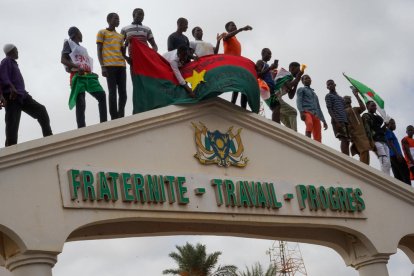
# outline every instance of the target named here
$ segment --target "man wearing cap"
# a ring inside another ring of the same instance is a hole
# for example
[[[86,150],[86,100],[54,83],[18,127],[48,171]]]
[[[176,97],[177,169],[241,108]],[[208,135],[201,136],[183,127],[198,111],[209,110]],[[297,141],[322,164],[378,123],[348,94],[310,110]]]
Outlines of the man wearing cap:
[[[61,58],[61,62],[70,74],[71,92],[69,100],[69,108],[71,109],[76,106],[76,119],[78,128],[86,127],[85,118],[85,111],[86,107],[85,96],[85,92],[89,92],[98,102],[99,113],[101,122],[107,121],[107,117],[106,96],[104,90],[98,80],[98,74],[92,73],[93,67],[93,61],[88,54],[87,49],[79,44],[82,40],[82,34],[77,27],[71,27],[68,31],[69,39],[64,42]]]
[[[0,67],[0,86],[7,103],[5,109],[6,138],[5,147],[17,144],[20,119],[22,111],[38,121],[41,127],[42,131],[44,137],[52,135],[52,131],[50,125],[50,120],[46,108],[32,98],[26,90],[23,77],[16,61],[18,58],[18,51],[15,45],[11,44],[6,44],[3,49],[6,56],[1,62]],[[5,102],[0,99],[0,102]]]

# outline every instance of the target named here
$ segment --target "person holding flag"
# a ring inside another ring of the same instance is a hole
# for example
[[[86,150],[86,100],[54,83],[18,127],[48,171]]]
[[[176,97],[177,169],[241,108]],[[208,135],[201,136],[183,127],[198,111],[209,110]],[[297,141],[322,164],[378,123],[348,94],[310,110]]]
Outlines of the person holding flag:
[[[348,120],[349,132],[351,139],[352,144],[350,151],[352,155],[359,154],[360,161],[368,165],[369,165],[370,161],[370,157],[369,152],[375,149],[374,141],[370,138],[368,138],[363,122],[361,115],[366,109],[366,108],[359,96],[358,91],[355,87],[351,86],[352,91],[354,95],[358,102],[359,107],[351,107],[352,100],[350,96],[344,96],[345,109],[347,116]]]
[[[377,109],[378,112],[385,121],[387,124],[390,118],[386,113],[384,108],[385,106],[384,100],[378,95],[375,91],[364,84],[348,76],[343,73],[344,77],[357,89],[363,98],[366,105],[368,101],[372,101],[376,103]]]
[[[270,65],[267,63],[271,60],[272,56],[272,51],[268,48],[263,48],[261,52],[262,59],[258,60],[256,63],[257,73],[259,78],[266,82],[269,88],[273,93],[275,86],[275,84],[272,75],[272,71],[278,68],[278,60],[274,60],[274,62]]]
[[[65,40],[61,57],[61,63],[65,66],[66,70],[70,74],[71,92],[69,100],[69,108],[72,109],[76,106],[76,119],[78,128],[86,127],[85,118],[85,111],[86,107],[85,92],[89,92],[98,102],[100,122],[106,122],[107,118],[106,95],[98,80],[98,75],[92,72],[93,64],[93,60],[88,54],[87,49],[80,45],[82,41],[82,34],[78,28],[73,26],[68,31],[69,39]]]
[[[195,95],[192,89],[188,86],[187,82],[183,77],[179,69],[188,63],[190,59],[190,55],[189,48],[185,45],[180,45],[179,48],[169,52],[165,53],[163,56],[169,63],[174,74],[178,81],[180,86],[185,89],[185,90],[188,94],[189,97],[194,98],[195,98]]]
[[[233,21],[230,21],[225,24],[225,30],[228,32],[223,34],[223,40],[224,54],[228,55],[241,56],[241,52],[242,50],[240,42],[237,40],[236,35],[243,31],[250,31],[253,29],[251,26],[247,25],[244,27],[238,29],[236,25]],[[247,105],[247,100],[246,95],[242,94],[241,96],[240,105],[242,108],[246,109]],[[238,92],[233,92],[231,101],[235,105],[238,97]]]
[[[179,50],[168,52],[164,57],[160,55],[152,49],[133,38],[130,45],[133,60],[131,70],[133,85],[133,94],[141,90],[146,97],[133,97],[133,114],[173,104],[182,104],[195,103],[205,99],[216,97],[223,93],[236,91],[247,95],[248,103],[253,113],[258,113],[260,106],[260,92],[257,80],[257,75],[255,65],[251,60],[243,57],[227,55],[212,55],[201,57],[196,61],[188,62],[188,49],[184,44]]]
[[[287,94],[291,100],[295,96],[297,87],[307,65],[302,65],[302,69],[298,62],[292,62],[289,66],[289,71],[283,68],[278,71],[276,76],[274,80],[275,84],[274,86],[274,90],[271,90],[269,96],[263,99],[268,106],[272,111],[272,120],[280,124],[282,122],[286,127],[290,128],[295,131],[297,131],[297,112],[295,108],[294,108],[284,101],[282,97]]]

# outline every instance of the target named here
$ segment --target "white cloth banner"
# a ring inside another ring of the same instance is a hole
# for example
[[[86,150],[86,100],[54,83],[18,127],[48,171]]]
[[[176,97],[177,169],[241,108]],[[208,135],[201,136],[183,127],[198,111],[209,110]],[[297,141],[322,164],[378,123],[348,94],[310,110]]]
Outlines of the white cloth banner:
[[[68,42],[72,52],[69,55],[73,63],[77,65],[81,68],[83,69],[87,72],[92,72],[93,70],[93,59],[89,56],[86,48],[74,42],[70,39],[67,39]]]

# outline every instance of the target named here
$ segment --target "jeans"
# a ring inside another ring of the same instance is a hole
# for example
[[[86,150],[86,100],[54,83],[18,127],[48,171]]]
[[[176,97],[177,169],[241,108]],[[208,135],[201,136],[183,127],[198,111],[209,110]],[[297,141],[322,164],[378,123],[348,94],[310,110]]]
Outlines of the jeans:
[[[76,117],[78,129],[86,126],[85,119],[85,111],[86,107],[85,96],[85,92],[78,94],[76,102]],[[100,122],[104,122],[107,121],[107,113],[106,100],[106,96],[104,92],[92,92],[94,93],[90,93],[98,102],[99,114],[100,118]]]
[[[108,90],[109,112],[112,120],[119,118],[125,117],[125,107],[127,99],[126,84],[126,68],[122,66],[107,66],[107,80]],[[119,100],[117,103],[117,89],[118,91]]]
[[[50,125],[50,120],[46,108],[42,105],[36,101],[29,95],[24,99],[8,100],[5,109],[6,140],[5,147],[17,144],[18,138],[18,133],[20,120],[22,111],[38,121],[41,127],[43,136],[48,136],[52,135],[52,131]]]

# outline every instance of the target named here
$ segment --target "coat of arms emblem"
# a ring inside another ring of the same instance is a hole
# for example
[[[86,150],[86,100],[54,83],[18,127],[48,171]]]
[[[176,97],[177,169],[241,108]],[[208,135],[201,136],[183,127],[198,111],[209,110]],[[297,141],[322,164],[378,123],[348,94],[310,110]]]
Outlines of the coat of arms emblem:
[[[198,126],[194,123],[191,123],[195,129],[195,140],[197,149],[197,153],[193,156],[196,158],[203,164],[216,164],[222,167],[229,167],[230,165],[238,167],[246,167],[249,158],[243,156],[244,148],[240,135],[242,128],[238,129],[236,134],[233,133],[233,127],[229,128],[225,134],[217,130],[213,131],[208,130],[204,124],[200,122]]]

